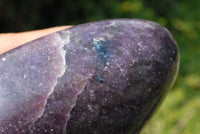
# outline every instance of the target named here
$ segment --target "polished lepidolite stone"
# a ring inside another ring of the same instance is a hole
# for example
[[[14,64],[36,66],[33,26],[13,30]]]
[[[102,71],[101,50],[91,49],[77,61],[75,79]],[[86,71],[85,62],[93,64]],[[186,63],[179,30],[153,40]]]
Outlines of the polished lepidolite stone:
[[[144,124],[152,114],[173,84],[178,70],[179,58],[179,53],[176,43],[168,30],[156,23],[150,21],[133,19],[116,19],[90,23],[76,26],[43,37],[0,55],[0,134],[134,134],[139,133]]]

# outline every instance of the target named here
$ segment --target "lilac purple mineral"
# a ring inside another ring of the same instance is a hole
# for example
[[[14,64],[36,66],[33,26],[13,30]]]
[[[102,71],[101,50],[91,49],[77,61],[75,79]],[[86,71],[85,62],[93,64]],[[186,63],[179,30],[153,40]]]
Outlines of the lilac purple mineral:
[[[169,32],[163,27],[156,23],[150,21],[133,19],[117,19],[115,20],[108,20],[80,25],[54,33],[38,39],[1,55],[0,56],[0,134],[100,134],[137,134],[148,119],[174,83],[178,71],[179,63],[179,53],[176,43]]]

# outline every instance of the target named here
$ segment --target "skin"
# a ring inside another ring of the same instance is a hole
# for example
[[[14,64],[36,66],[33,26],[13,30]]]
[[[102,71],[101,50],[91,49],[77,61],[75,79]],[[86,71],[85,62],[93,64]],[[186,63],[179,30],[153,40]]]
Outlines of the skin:
[[[68,28],[72,27],[70,26],[56,26],[58,27],[54,27],[45,29],[30,31],[26,32],[14,33],[4,33],[0,34],[0,54],[4,53],[21,45],[23,45],[23,44],[38,38],[49,34],[54,32]]]

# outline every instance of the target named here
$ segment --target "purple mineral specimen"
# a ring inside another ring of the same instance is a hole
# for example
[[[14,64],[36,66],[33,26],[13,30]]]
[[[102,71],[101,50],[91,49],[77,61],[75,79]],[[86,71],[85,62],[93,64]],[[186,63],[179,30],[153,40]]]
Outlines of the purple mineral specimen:
[[[178,70],[179,58],[179,54],[177,46],[169,31],[158,24],[150,21],[131,19],[119,19],[115,20],[108,20],[80,25],[45,36],[22,46],[0,55],[0,134],[134,134],[139,133],[142,127],[151,115],[173,84]]]

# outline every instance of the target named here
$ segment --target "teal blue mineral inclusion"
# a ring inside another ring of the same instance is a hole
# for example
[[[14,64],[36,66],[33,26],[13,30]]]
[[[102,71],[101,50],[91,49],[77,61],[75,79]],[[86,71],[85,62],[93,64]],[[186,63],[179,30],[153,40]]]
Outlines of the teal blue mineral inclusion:
[[[104,83],[105,80],[99,75],[97,75],[97,81],[100,83]]]
[[[94,45],[95,48],[99,58],[101,61],[106,62],[110,56],[108,49],[105,45],[105,42],[103,41],[95,41],[93,45]]]

